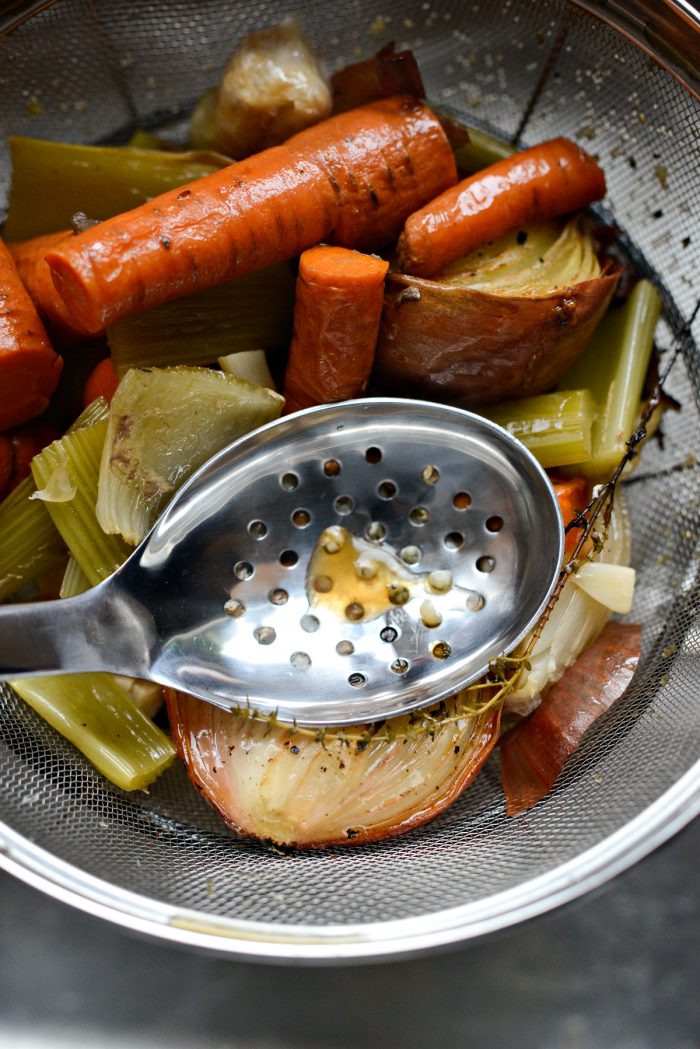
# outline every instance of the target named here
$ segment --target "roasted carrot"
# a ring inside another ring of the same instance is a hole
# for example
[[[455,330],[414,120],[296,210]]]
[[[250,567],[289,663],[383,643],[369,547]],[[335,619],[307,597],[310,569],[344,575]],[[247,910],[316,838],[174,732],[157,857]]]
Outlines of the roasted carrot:
[[[9,489],[14,489],[24,478],[29,477],[31,460],[46,446],[61,436],[57,427],[47,421],[39,421],[21,426],[6,434],[11,443],[13,459],[13,466]]]
[[[335,116],[295,135],[286,142],[159,197],[127,213],[108,220],[48,252],[47,259],[55,283],[72,317],[95,333],[122,317],[298,255],[323,240],[363,250],[374,250],[395,238],[408,215],[456,181],[455,161],[439,121],[425,105],[408,96],[396,96]]]
[[[110,357],[106,357],[98,363],[88,377],[83,394],[83,404],[85,408],[100,395],[110,404],[119,383],[119,377],[115,370]]]
[[[388,263],[377,257],[340,247],[318,246],[304,252],[300,259],[294,311],[294,327],[284,384],[285,412],[291,412],[314,405],[351,399],[363,393],[372,368],[384,296],[384,280],[388,271]]]
[[[44,327],[30,298],[21,281],[14,263],[5,245],[0,240],[0,431],[20,424],[38,415],[45,410],[58,381],[62,365],[61,359],[53,350]]]
[[[581,512],[586,508],[589,500],[589,483],[586,478],[578,476],[567,478],[549,477],[557,498],[565,527]],[[582,526],[577,526],[570,529],[565,536],[565,553],[571,555],[581,535]]]
[[[59,343],[69,345],[86,338],[87,334],[80,324],[78,318],[71,318],[54,285],[45,257],[47,251],[75,236],[72,230],[64,230],[23,241],[7,243],[7,247],[14,261],[21,279],[39,313]]]
[[[425,98],[425,91],[416,59],[410,50],[396,52],[394,42],[390,42],[371,58],[352,64],[337,71],[331,78],[331,86],[333,94],[333,113],[343,112],[381,98],[399,94],[407,94],[417,98]]]
[[[605,195],[605,176],[595,160],[576,144],[565,138],[557,138],[505,158],[469,177],[446,191],[409,217],[399,240],[399,265],[406,274],[427,277],[439,273],[444,267],[472,250],[516,228],[578,210]]]

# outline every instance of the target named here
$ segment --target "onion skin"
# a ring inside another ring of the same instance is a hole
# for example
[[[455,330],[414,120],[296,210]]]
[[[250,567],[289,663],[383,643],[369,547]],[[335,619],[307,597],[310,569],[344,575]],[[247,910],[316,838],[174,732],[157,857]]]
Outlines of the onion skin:
[[[515,398],[532,396],[550,389],[579,356],[608,307],[620,276],[617,264],[601,276],[537,297],[504,296],[402,274],[389,275],[375,363],[375,381],[378,388],[400,396],[416,396],[470,408]]]
[[[548,794],[570,756],[577,748],[586,731],[626,691],[638,664],[640,652],[641,626],[613,621],[608,624],[598,638],[550,689],[535,712],[512,729],[502,738],[500,745],[501,779],[506,801],[506,816],[513,816],[527,811]]]
[[[432,738],[425,732],[413,739],[371,740],[366,746],[329,739],[324,746],[310,736],[236,716],[182,692],[166,689],[165,696],[173,740],[193,783],[231,828],[243,835],[301,848],[360,844],[400,835],[435,818],[457,798],[480,770],[499,736],[500,709],[437,728]],[[407,719],[392,722],[398,733]]]

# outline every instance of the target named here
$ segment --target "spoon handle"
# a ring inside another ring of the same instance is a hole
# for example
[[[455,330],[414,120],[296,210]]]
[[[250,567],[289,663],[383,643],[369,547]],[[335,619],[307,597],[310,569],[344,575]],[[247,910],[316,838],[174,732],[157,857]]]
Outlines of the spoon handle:
[[[0,681],[33,675],[109,671],[137,677],[148,677],[153,645],[151,622],[141,606],[114,593],[107,582],[81,595],[63,600],[0,606]]]

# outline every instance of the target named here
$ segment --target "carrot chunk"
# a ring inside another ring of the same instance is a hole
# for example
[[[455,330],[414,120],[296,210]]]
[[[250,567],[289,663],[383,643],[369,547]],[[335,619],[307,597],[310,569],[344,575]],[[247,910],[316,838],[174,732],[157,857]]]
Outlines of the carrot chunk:
[[[350,399],[363,393],[372,369],[383,303],[384,283],[389,264],[378,257],[339,247],[318,246],[303,253],[300,260],[294,312],[294,328],[284,385],[285,411],[290,412],[315,405]]]
[[[101,396],[110,404],[120,381],[112,363],[111,357],[107,357],[98,363],[88,377],[83,394],[83,404],[86,408],[92,401]]]
[[[565,138],[556,138],[503,159],[471,176],[446,191],[409,217],[399,240],[399,264],[404,272],[415,276],[430,277],[470,251],[516,228],[578,210],[605,195],[605,176],[595,160],[576,144]]]
[[[14,261],[21,279],[39,313],[58,341],[64,345],[69,345],[86,338],[87,333],[79,323],[79,319],[70,316],[54,285],[45,257],[49,250],[74,237],[70,229],[36,237],[26,241],[8,243],[7,247]]]
[[[55,284],[71,316],[95,333],[125,316],[295,256],[323,240],[362,250],[374,250],[394,240],[408,215],[456,181],[455,160],[440,122],[425,105],[408,96],[396,96],[338,115],[296,134],[288,141],[158,197],[128,213],[109,219],[48,252],[47,259]]]
[[[63,361],[53,350],[44,327],[30,298],[21,281],[14,263],[4,243],[0,240],[0,431],[13,427],[38,415],[46,409],[57,384]]]
[[[583,477],[576,476],[568,478],[549,477],[557,498],[565,527],[588,505],[589,497],[589,481]],[[583,526],[577,526],[570,529],[565,535],[565,554],[570,555],[574,550],[582,532]]]

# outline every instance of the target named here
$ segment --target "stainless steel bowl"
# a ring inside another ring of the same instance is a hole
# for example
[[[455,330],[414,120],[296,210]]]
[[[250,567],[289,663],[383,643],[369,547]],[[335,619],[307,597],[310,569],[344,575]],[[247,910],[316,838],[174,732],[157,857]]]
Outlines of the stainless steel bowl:
[[[387,0],[382,4],[313,1],[300,6],[304,27],[332,68],[372,53],[391,38],[417,51],[430,97],[486,129],[524,145],[561,133],[578,139],[599,156],[608,176],[608,209],[638,267],[658,283],[666,308],[659,338],[665,361],[675,360],[668,384],[684,408],[665,423],[665,444],[649,448],[626,493],[632,516],[638,588],[633,618],[643,624],[644,659],[630,691],[586,740],[547,799],[523,817],[505,820],[495,760],[455,805],[434,823],[402,839],[330,853],[285,853],[235,838],[174,768],[148,794],[128,795],[106,785],[87,764],[10,693],[3,693],[0,717],[0,865],[58,898],[123,925],[173,941],[244,957],[330,961],[404,954],[478,936],[532,917],[603,883],[660,844],[700,811],[700,681],[698,419],[700,375],[697,271],[700,263],[700,212],[695,201],[700,170],[699,17],[685,2],[567,2],[563,0]],[[168,127],[175,136],[193,102],[216,77],[240,34],[300,7],[289,0],[274,3],[183,0],[61,0],[52,4],[6,4],[0,53],[3,130],[73,141],[125,141],[135,125]],[[8,156],[1,152],[0,184],[8,183]]]

